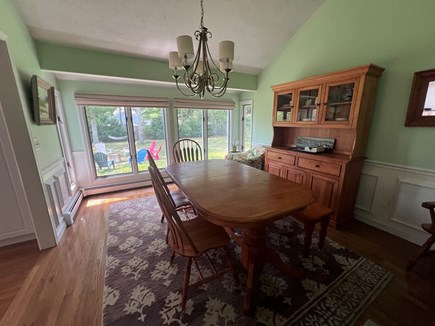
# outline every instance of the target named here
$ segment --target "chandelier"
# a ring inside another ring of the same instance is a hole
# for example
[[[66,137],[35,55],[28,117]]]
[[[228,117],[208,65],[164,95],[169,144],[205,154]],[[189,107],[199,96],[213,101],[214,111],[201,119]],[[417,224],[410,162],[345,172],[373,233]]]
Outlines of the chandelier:
[[[213,36],[203,24],[203,19],[204,13],[203,4],[203,0],[201,0],[201,17],[199,29],[195,31],[194,35],[198,43],[196,54],[194,53],[192,39],[190,35],[182,35],[176,38],[178,51],[169,52],[169,68],[174,70],[173,79],[174,77],[178,89],[184,96],[194,96],[198,95],[203,98],[206,91],[214,97],[220,97],[225,94],[229,79],[229,74],[232,70],[232,64],[234,57],[234,42],[230,41],[221,41],[219,44],[219,68],[211,57],[207,41]],[[184,85],[189,89],[187,94],[180,88],[180,76],[179,72],[183,74]]]

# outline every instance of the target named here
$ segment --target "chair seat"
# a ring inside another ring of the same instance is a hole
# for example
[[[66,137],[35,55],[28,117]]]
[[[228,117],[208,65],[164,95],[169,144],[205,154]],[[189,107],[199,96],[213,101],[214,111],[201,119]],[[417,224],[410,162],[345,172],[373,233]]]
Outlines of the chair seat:
[[[182,222],[182,224],[195,246],[197,251],[189,245],[189,241],[187,239],[183,239],[185,244],[184,249],[176,252],[180,255],[187,257],[198,257],[203,253],[210,249],[225,247],[229,244],[230,238],[222,227],[212,224],[201,218],[198,217],[193,219]],[[173,244],[175,241],[171,232],[168,233],[168,240],[169,244]]]
[[[191,206],[191,204],[185,195],[179,190],[175,190],[170,193],[175,205],[176,209],[187,206]]]
[[[423,229],[429,233],[433,234],[434,236],[435,234],[435,225],[431,224],[423,224],[421,225]]]
[[[308,222],[315,223],[319,222],[326,217],[328,217],[332,214],[332,210],[329,208],[314,202],[301,211],[293,213],[292,215],[296,218],[300,220],[302,222]]]

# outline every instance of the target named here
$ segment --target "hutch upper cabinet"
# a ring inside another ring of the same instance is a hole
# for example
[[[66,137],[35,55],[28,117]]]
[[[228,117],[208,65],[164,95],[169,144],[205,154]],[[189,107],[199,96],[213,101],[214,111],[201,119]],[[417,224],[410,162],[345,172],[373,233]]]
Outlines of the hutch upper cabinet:
[[[352,217],[367,142],[368,132],[375,101],[377,82],[384,69],[373,64],[273,86],[274,96],[273,124],[274,132],[272,146],[266,150],[266,158],[265,171],[310,187],[317,202],[333,208],[334,214],[330,224],[336,228]],[[335,139],[334,150],[315,154],[296,151],[295,148],[298,137],[309,137]]]

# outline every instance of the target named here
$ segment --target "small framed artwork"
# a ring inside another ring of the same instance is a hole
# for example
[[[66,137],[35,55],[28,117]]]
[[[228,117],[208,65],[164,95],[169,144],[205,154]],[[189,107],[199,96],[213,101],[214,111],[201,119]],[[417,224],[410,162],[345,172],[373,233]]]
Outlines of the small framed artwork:
[[[37,125],[54,124],[56,123],[55,103],[54,98],[54,88],[48,83],[39,77],[34,75],[31,80],[33,112],[34,120]]]

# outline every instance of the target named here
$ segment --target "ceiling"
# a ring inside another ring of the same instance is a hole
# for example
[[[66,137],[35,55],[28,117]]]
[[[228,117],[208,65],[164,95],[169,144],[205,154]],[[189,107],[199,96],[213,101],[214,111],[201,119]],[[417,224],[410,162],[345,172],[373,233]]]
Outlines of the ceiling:
[[[192,35],[199,26],[200,20],[200,0],[40,0],[36,1],[14,0],[14,3],[33,37],[39,40],[85,48],[90,48],[160,60],[168,62],[168,52],[176,50],[176,37],[185,34]],[[309,18],[324,0],[213,0],[204,0],[204,24],[213,35],[209,43],[212,57],[218,57],[218,43],[222,40],[231,40],[235,42],[234,70],[241,73],[258,74],[270,63],[296,32]]]

